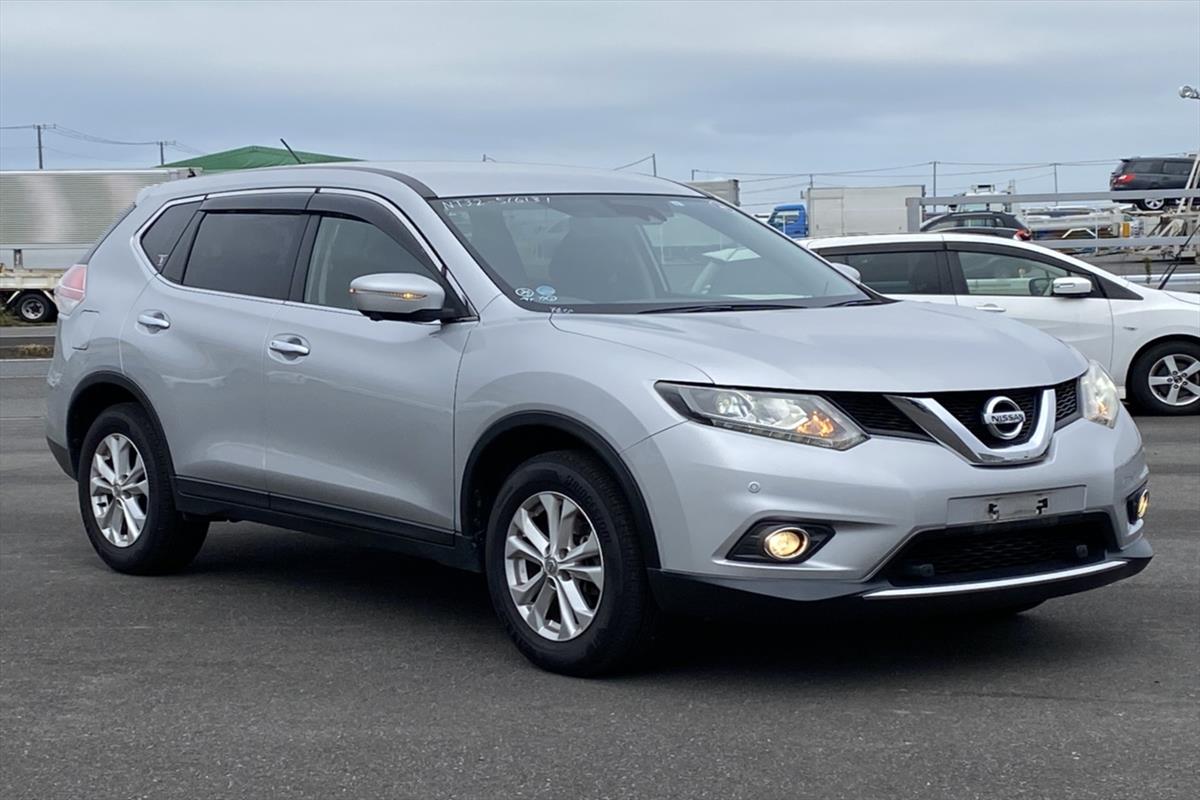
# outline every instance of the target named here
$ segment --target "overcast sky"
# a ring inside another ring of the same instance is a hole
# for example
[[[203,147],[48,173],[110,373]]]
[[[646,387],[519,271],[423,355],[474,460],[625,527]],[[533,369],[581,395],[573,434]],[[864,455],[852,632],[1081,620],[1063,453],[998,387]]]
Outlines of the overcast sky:
[[[614,167],[656,152],[659,174],[687,180],[694,169],[728,174],[834,172],[930,162],[1059,162],[1101,160],[1104,164],[1059,168],[1062,190],[1103,190],[1107,174],[1120,156],[1184,152],[1200,145],[1200,102],[1178,98],[1180,84],[1200,85],[1200,2],[718,3],[456,3],[317,2],[33,3],[0,0],[0,126],[52,123],[115,140],[173,139],[206,153],[251,144],[277,145],[280,135],[298,149],[377,159],[481,159],[545,162]],[[157,148],[101,145],[46,133],[46,167],[130,167],[157,163]],[[961,176],[990,166],[944,164],[939,167],[939,193],[961,190],[973,182],[1017,180],[1019,190],[1050,190],[1048,167]],[[7,169],[36,167],[33,130],[0,130],[0,166]],[[817,185],[931,183],[930,167],[920,165],[864,177],[816,176]],[[743,184],[744,203],[766,203],[791,195],[795,180]]]

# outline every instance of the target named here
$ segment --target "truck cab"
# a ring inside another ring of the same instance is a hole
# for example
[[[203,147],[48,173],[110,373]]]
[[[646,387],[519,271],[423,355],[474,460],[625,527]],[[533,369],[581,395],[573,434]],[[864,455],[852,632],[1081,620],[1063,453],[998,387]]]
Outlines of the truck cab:
[[[805,238],[808,234],[808,224],[807,211],[805,205],[801,203],[776,205],[767,222],[788,236],[794,238]]]

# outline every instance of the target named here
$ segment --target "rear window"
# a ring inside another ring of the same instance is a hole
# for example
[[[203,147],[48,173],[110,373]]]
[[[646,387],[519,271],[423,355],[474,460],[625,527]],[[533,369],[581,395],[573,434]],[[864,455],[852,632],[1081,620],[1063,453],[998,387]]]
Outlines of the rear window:
[[[155,269],[161,272],[191,218],[200,205],[199,201],[170,206],[162,212],[142,236],[141,243],[143,251]]]
[[[1168,161],[1164,162],[1163,169],[1163,174],[1185,176],[1189,175],[1192,167],[1192,161]]]
[[[182,283],[187,286],[268,298],[282,299],[286,297],[290,286],[295,259],[306,221],[304,215],[257,213],[207,213],[201,221],[185,269]]]
[[[859,270],[863,283],[883,294],[942,294],[939,276],[938,253],[934,251],[908,252],[854,253],[826,256]]]

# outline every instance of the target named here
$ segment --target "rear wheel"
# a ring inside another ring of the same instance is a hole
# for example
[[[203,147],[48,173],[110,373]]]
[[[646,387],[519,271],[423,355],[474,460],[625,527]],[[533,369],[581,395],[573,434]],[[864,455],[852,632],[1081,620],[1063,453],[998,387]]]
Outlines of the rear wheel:
[[[1162,415],[1183,415],[1200,413],[1200,344],[1181,340],[1160,343],[1149,348],[1139,356],[1130,369],[1128,380],[1128,391],[1138,408],[1144,412]]]
[[[208,522],[184,518],[176,509],[171,487],[166,446],[144,411],[137,404],[127,403],[114,406],[102,412],[88,431],[81,450],[78,471],[78,495],[86,532],[93,547],[104,562],[117,571],[136,574],[160,574],[179,570],[189,564],[204,542]]]
[[[498,615],[519,650],[531,661],[544,669],[579,676],[597,675],[624,667],[645,650],[651,637],[655,614],[638,540],[636,524],[627,499],[607,469],[593,457],[576,451],[558,451],[536,456],[518,467],[503,485],[492,511],[487,534],[485,560],[489,592]]]
[[[1167,202],[1161,198],[1154,198],[1152,199],[1143,199],[1136,201],[1137,207],[1143,210],[1152,211],[1158,211],[1163,209]]]

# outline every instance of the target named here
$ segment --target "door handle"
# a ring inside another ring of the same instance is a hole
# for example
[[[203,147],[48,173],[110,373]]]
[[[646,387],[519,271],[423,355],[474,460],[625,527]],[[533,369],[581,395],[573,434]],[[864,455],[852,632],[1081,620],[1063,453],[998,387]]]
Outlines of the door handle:
[[[975,307],[977,310],[995,313],[1003,313],[1007,310],[1002,306],[992,303],[980,305]]]
[[[170,321],[163,312],[155,311],[140,313],[137,319],[139,325],[152,329],[163,330],[170,328]]]
[[[282,354],[296,356],[307,356],[310,352],[310,348],[297,337],[287,337],[285,338],[275,338],[270,340],[269,347],[272,351]]]

